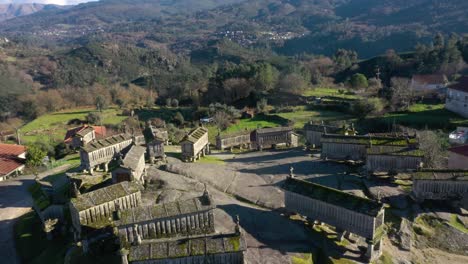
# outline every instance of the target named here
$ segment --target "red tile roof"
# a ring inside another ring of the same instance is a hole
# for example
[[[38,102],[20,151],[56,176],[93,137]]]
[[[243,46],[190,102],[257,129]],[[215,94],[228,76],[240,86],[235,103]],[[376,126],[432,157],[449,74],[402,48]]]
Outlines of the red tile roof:
[[[459,78],[457,81],[457,83],[450,86],[448,87],[451,89],[457,90],[460,91],[467,93],[468,93],[468,76],[466,76]]]
[[[65,137],[64,142],[67,143],[71,142],[72,138],[78,133],[89,127],[88,125],[83,125],[85,126],[82,126],[70,129],[67,131]],[[107,131],[106,132],[106,127],[102,126],[90,126],[95,130],[96,136],[105,136]]]
[[[463,145],[461,146],[453,147],[448,150],[451,152],[456,153],[460,155],[462,155],[468,157],[468,145]]]
[[[424,84],[443,84],[447,82],[445,75],[439,74],[433,74],[431,75],[415,75],[412,77],[413,81]]]
[[[7,175],[16,170],[20,167],[24,165],[24,161],[19,159],[10,157],[6,157],[0,156],[0,176]]]
[[[4,144],[0,143],[0,156],[18,156],[26,152],[26,147],[21,145],[11,144]]]

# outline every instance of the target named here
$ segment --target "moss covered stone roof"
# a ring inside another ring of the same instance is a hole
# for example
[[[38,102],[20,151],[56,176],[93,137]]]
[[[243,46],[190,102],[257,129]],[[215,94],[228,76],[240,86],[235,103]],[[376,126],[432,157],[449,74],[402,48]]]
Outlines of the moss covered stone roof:
[[[89,153],[102,148],[118,144],[128,140],[132,140],[132,136],[128,134],[124,133],[112,136],[102,139],[96,141],[92,141],[82,148],[84,151]]]
[[[341,127],[331,126],[320,124],[316,124],[306,123],[304,126],[304,130],[309,131],[319,132],[324,133],[338,134],[343,132],[343,128]]]
[[[248,130],[242,130],[244,131],[240,131],[226,134],[217,135],[217,138],[224,139],[236,137],[241,136],[250,136],[250,135],[252,131]]]
[[[208,129],[204,127],[199,127],[195,129],[187,135],[185,136],[181,142],[187,141],[193,143],[197,142],[200,139],[206,134],[208,133]]]
[[[394,137],[390,136],[386,137],[359,136],[351,136],[331,134],[327,134],[322,136],[321,143],[334,143],[351,144],[355,144],[372,146],[379,145],[398,146],[402,146],[417,145],[419,142],[416,137]]]
[[[246,251],[246,244],[242,235],[238,234],[222,234],[203,237],[163,240],[147,240],[139,245],[131,246],[129,250],[129,261],[138,261],[160,259],[171,259],[188,257],[193,256],[202,256],[207,255]]]
[[[123,164],[120,166],[123,168],[127,168],[132,170],[136,170],[139,164],[139,161],[141,157],[145,155],[146,150],[144,147],[133,145],[130,149],[125,156],[123,160]]]
[[[203,211],[210,210],[215,208],[214,204],[210,196],[202,196],[191,199],[169,203],[160,204],[152,206],[138,207],[129,209],[121,212],[120,220],[114,222],[116,226],[118,226],[148,221],[155,219],[169,217],[178,215],[187,214]]]
[[[140,192],[140,187],[135,183],[126,181],[115,184],[90,192],[82,194],[77,198],[71,199],[71,202],[78,211],[82,211],[105,203],[113,201],[119,198],[127,196],[134,193]]]
[[[269,133],[282,132],[289,132],[289,131],[293,132],[293,128],[291,127],[275,127],[273,128],[261,128],[256,130],[257,134]]]
[[[375,145],[366,149],[367,155],[378,155],[399,156],[406,156],[419,157],[423,157],[424,155],[423,151],[419,149],[411,147],[407,147],[382,145]]]
[[[468,170],[423,170],[417,172],[413,174],[413,180],[443,180],[464,181],[468,181]]]
[[[363,214],[370,215],[368,216],[376,217],[383,208],[383,204],[367,198],[360,197],[335,189],[321,185],[306,181],[293,178],[289,178],[283,183],[283,188],[288,191],[302,195],[313,199],[318,200],[340,207]]]

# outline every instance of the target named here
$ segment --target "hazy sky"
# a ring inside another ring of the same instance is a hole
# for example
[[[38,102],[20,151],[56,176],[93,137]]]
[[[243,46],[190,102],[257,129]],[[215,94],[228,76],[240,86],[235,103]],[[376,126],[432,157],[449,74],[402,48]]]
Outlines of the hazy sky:
[[[0,0],[0,4],[17,3],[39,3],[48,4],[67,5],[72,5],[81,3],[95,1],[99,1],[97,0]]]

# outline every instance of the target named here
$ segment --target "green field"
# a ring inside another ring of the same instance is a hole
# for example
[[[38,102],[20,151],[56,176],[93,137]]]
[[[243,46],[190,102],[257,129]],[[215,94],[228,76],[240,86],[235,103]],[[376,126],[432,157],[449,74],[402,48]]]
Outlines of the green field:
[[[294,122],[294,128],[298,129],[302,129],[304,126],[304,124],[312,120],[318,122],[323,121],[327,122],[328,121],[338,121],[345,120],[349,121],[351,117],[347,115],[340,112],[330,111],[314,111],[306,110],[305,107],[296,107],[294,112],[282,113],[278,113],[277,115],[286,119],[290,120]]]
[[[34,142],[38,140],[43,140],[50,141],[57,143],[63,140],[67,129],[75,126],[66,124],[71,120],[76,119],[84,120],[87,115],[91,112],[95,112],[95,108],[83,108],[81,109],[75,109],[52,113],[41,116],[23,126],[20,131],[21,131],[22,141],[25,143]],[[114,125],[120,123],[128,117],[120,115],[121,110],[114,108],[103,110],[103,125]]]
[[[377,122],[380,124],[389,126],[393,123],[421,129],[423,128],[451,130],[458,126],[468,126],[468,120],[456,114],[445,109],[443,104],[422,104],[420,103],[412,105],[408,111],[388,113],[381,117],[368,119],[368,121]]]
[[[287,124],[287,120],[283,118],[276,115],[260,115],[260,114],[250,119],[240,119],[234,124],[228,127],[224,133],[234,133],[246,130],[254,130],[258,128],[271,127],[275,127]]]

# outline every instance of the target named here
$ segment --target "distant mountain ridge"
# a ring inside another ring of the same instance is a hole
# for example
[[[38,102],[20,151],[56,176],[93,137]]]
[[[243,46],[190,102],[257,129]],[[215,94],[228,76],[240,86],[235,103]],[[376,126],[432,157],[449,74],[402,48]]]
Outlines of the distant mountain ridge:
[[[34,3],[30,4],[0,4],[0,21],[2,21],[16,17],[27,15],[43,10],[46,5],[44,4],[39,4]]]

